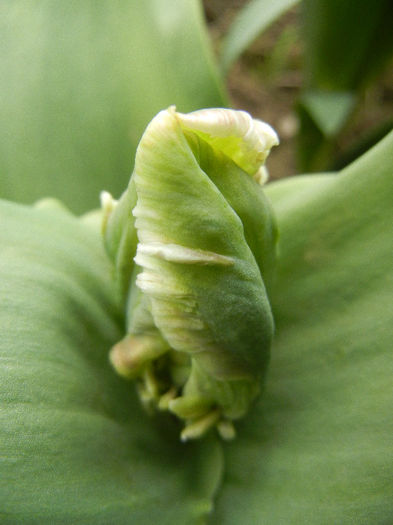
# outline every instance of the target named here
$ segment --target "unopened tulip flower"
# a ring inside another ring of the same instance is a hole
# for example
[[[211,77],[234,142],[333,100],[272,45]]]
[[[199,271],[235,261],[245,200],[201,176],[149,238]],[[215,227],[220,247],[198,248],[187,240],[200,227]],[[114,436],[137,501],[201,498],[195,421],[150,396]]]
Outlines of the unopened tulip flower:
[[[242,111],[223,109],[208,109],[182,115],[172,107],[159,113],[148,126],[137,149],[135,168],[128,188],[117,203],[108,193],[103,193],[104,220],[103,229],[106,248],[114,263],[116,279],[127,309],[127,334],[111,351],[111,362],[119,374],[136,380],[141,400],[149,407],[170,411],[184,421],[183,440],[199,437],[214,425],[225,439],[234,436],[232,421],[245,415],[258,392],[267,367],[274,326],[267,290],[273,277],[277,233],[271,209],[262,189],[266,177],[265,160],[272,146],[279,142],[271,127]]]

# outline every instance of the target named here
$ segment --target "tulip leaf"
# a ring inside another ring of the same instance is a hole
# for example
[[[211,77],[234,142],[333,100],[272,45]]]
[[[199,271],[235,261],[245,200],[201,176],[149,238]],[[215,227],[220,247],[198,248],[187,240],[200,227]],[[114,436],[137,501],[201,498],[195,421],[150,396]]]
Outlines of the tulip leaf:
[[[36,208],[0,202],[0,254],[2,308],[0,313],[1,397],[0,447],[1,451],[0,520],[2,524],[58,524],[62,523],[109,524],[199,523],[211,507],[211,498],[221,475],[221,455],[217,444],[210,440],[193,444],[181,444],[178,439],[178,428],[174,421],[153,421],[140,407],[132,386],[117,376],[108,362],[108,349],[120,337],[123,321],[119,313],[118,300],[113,293],[112,270],[92,221],[85,224],[51,201]]]
[[[229,524],[348,524],[390,523],[393,515],[393,429],[392,406],[393,398],[392,309],[392,258],[391,241],[392,209],[393,133],[368,153],[337,175],[303,176],[272,184],[267,191],[277,215],[280,232],[280,259],[275,291],[272,300],[276,323],[276,337],[272,350],[272,360],[264,394],[248,417],[238,425],[238,439],[225,448],[226,472],[212,523]]]
[[[308,112],[314,123],[323,134],[327,138],[336,136],[347,120],[355,105],[356,97],[352,92],[318,91],[304,92],[301,98],[301,103],[304,110]]]
[[[228,32],[224,40],[221,55],[222,67],[226,72],[246,48],[266,29],[281,15],[296,4],[298,0],[275,0],[275,3],[268,0],[250,0],[240,11],[230,27]]]
[[[175,103],[181,111],[190,111],[204,107],[225,105],[225,95],[215,68],[198,0],[179,2],[171,0],[120,0],[116,2],[41,0],[35,2],[6,0],[0,4],[1,53],[0,58],[0,111],[2,118],[0,137],[0,197],[27,203],[46,196],[58,197],[78,213],[97,206],[99,191],[106,189],[118,197],[126,186],[131,172],[136,146],[147,124],[159,110]]]
[[[297,177],[267,186],[280,228],[280,252],[276,282],[269,292],[276,323],[276,333],[265,391],[249,414],[237,425],[238,437],[225,448],[225,474],[211,519],[212,523],[326,524],[389,523],[393,514],[393,421],[391,416],[393,360],[391,350],[391,255],[393,132],[364,156],[340,173]],[[210,511],[222,470],[220,447],[211,439],[189,444],[178,443],[178,423],[168,418],[150,418],[141,408],[132,387],[115,374],[108,362],[108,349],[124,334],[124,320],[113,279],[113,268],[103,250],[97,227],[97,213],[78,219],[52,199],[35,208],[0,202],[0,260],[2,308],[0,312],[1,399],[0,428],[0,521],[6,525],[78,523],[107,524],[200,523]]]
[[[393,3],[389,0],[374,0],[371,10],[369,0],[359,0],[355,2],[343,2],[339,0],[303,0],[303,33],[305,45],[304,54],[304,69],[306,85],[310,88],[326,90],[347,91],[356,91],[363,88],[371,81],[388,65],[392,58],[393,48],[393,35],[391,29],[391,21],[393,14]]]

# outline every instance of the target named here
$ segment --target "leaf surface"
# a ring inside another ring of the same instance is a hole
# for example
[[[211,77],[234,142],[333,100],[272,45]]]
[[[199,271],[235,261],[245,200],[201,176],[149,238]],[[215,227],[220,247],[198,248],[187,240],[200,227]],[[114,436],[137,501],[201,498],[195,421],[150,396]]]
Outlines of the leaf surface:
[[[356,100],[355,94],[348,92],[339,92],[329,91],[325,92],[313,91],[306,92],[302,94],[301,103],[304,109],[308,112],[314,123],[326,138],[333,137],[339,132],[347,120],[354,107]]]
[[[180,111],[190,111],[204,107],[225,105],[225,95],[215,68],[198,0],[179,2],[172,0],[119,0],[115,2],[41,0],[37,2],[5,0],[0,6],[0,79],[2,127],[0,133],[0,198],[30,203],[42,197],[51,196],[59,198],[76,212],[82,212],[97,206],[99,192],[105,188],[117,198],[126,186],[131,172],[136,146],[147,124],[158,111],[175,103]]]
[[[250,0],[239,13],[230,27],[228,32],[224,40],[221,55],[221,61],[222,67],[226,72],[233,63],[248,46],[284,12],[298,2],[298,0],[276,0],[272,2],[268,0]]]
[[[239,426],[239,437],[225,449],[226,473],[212,522],[224,524],[250,523],[327,525],[332,523],[349,524],[390,523],[393,515],[393,422],[391,409],[393,400],[392,311],[392,258],[391,241],[392,211],[393,133],[369,152],[338,175],[303,176],[272,184],[267,190],[277,214],[281,234],[280,245],[281,254],[275,290],[272,297],[276,323],[276,337],[272,351],[272,361],[264,393],[253,411]]]
[[[391,29],[391,21],[393,13],[393,4],[388,0],[375,0],[371,9],[368,0],[360,0],[356,2],[343,2],[339,0],[303,0],[303,33],[305,42],[304,63],[306,85],[310,88],[341,91],[355,91],[363,88],[391,61],[393,49],[393,37]]]
[[[221,473],[221,454],[214,441],[183,445],[178,440],[178,427],[171,421],[154,421],[141,409],[132,386],[118,377],[108,363],[108,350],[122,333],[122,322],[111,279],[112,268],[103,252],[99,236],[95,230],[60,209],[36,209],[0,202],[0,261],[2,306],[0,314],[1,397],[0,436],[0,522],[6,525],[76,523],[90,524],[169,523],[199,523],[211,506],[211,497],[216,488]]]

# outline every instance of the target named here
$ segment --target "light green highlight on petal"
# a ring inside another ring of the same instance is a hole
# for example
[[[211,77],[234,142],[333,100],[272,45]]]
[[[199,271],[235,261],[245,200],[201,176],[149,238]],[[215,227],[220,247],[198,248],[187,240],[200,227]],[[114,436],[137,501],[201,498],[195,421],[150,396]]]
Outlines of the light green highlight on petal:
[[[112,350],[112,359],[119,372],[128,377],[138,376],[141,400],[150,407],[155,404],[161,410],[166,408],[186,421],[182,439],[197,438],[219,423],[219,434],[227,440],[235,434],[230,421],[244,416],[260,389],[260,383],[266,371],[274,326],[266,286],[273,281],[277,230],[270,206],[257,179],[270,148],[279,141],[268,124],[254,120],[245,112],[220,109],[203,110],[186,115],[177,113],[172,107],[160,112],[148,126],[137,149],[134,172],[129,187],[109,216],[105,230],[106,244],[121,275],[124,290],[127,282],[127,337]],[[157,352],[156,338],[164,342]]]
[[[264,122],[253,118],[245,111],[232,110],[221,108],[199,110],[188,114],[176,113],[183,128],[191,130],[200,136],[216,149],[220,150],[233,160],[236,164],[263,184],[266,178],[266,172],[263,165],[272,147],[279,144],[278,136],[271,126]]]
[[[234,264],[234,262],[232,258],[208,251],[191,249],[177,244],[168,244],[156,242],[146,244],[140,243],[138,247],[137,255],[149,255],[157,257],[167,261],[180,263],[183,264],[197,264],[222,265],[226,266]]]

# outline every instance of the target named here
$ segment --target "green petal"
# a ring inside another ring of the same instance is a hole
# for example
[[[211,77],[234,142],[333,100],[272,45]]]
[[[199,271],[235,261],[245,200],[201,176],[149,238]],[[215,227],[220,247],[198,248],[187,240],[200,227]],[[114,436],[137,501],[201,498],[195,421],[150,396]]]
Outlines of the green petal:
[[[274,130],[266,123],[257,119],[253,119],[250,114],[244,111],[223,109],[224,108],[211,108],[186,114],[176,113],[183,129],[190,129],[194,133],[200,136],[217,150],[221,151],[245,171],[264,183],[265,173],[263,165],[272,147],[279,144],[278,137]]]
[[[102,231],[106,250],[111,259],[114,264],[114,277],[117,289],[124,298],[129,290],[132,274],[134,270],[133,259],[136,253],[137,237],[135,226],[135,221],[132,215],[132,211],[136,204],[137,198],[133,179],[131,180],[129,186],[118,201],[115,201],[108,192],[101,192],[101,201],[103,210]]]
[[[111,266],[103,251],[98,233],[59,208],[36,209],[0,202],[0,260],[2,308],[0,314],[1,395],[0,452],[0,522],[6,524],[58,524],[62,523],[109,524],[199,523],[211,507],[211,497],[216,488],[221,473],[221,455],[214,441],[184,446],[177,441],[178,427],[170,422],[153,421],[141,409],[133,388],[114,373],[108,361],[108,348],[120,338],[123,322],[111,279]]]
[[[265,285],[272,283],[277,232],[271,208],[259,183],[259,172],[270,149],[278,141],[275,133],[267,124],[254,120],[245,112],[221,109],[202,110],[185,115],[171,107],[157,115],[148,126],[138,146],[134,172],[128,190],[113,210],[111,198],[103,196],[109,215],[103,224],[106,247],[116,263],[121,259],[129,270],[127,316],[127,336],[111,350],[111,360],[119,373],[130,378],[138,377],[143,403],[167,407],[178,416],[192,420],[182,438],[196,437],[216,422],[218,412],[224,418],[235,419],[244,415],[259,390],[259,380],[266,372],[273,329],[273,321]],[[131,259],[135,252],[135,243],[128,241],[127,232],[136,230],[138,241],[134,267]],[[218,420],[225,436],[233,435],[229,422]],[[247,151],[252,153],[247,169]]]
[[[348,524],[390,523],[393,515],[393,420],[392,416],[393,374],[391,305],[392,291],[392,255],[391,244],[392,206],[393,133],[366,155],[339,174],[296,178],[273,184],[267,189],[278,217],[281,235],[280,248],[281,254],[273,303],[277,329],[265,393],[251,414],[239,426],[239,438],[226,448],[226,476],[211,523],[230,524],[246,523],[291,524]]]
[[[237,365],[241,366],[240,375],[253,373],[254,369],[248,347],[259,346],[259,341],[267,342],[271,328],[270,308],[264,292],[264,285],[253,255],[245,240],[242,222],[209,177],[199,166],[191,150],[174,113],[165,111],[155,118],[148,128],[140,144],[136,159],[135,182],[139,201],[134,211],[139,241],[136,262],[145,269],[138,277],[137,284],[151,298],[154,320],[173,348],[191,353],[206,352],[200,356],[209,361],[210,369],[223,378],[236,376]],[[178,324],[185,307],[192,316],[189,323],[199,313],[200,326],[192,327],[185,318],[184,328]],[[247,327],[240,331],[236,325],[241,317],[247,319]],[[168,305],[173,309],[173,315],[169,317]],[[232,357],[236,365],[232,372]],[[260,359],[265,359],[260,351]]]

